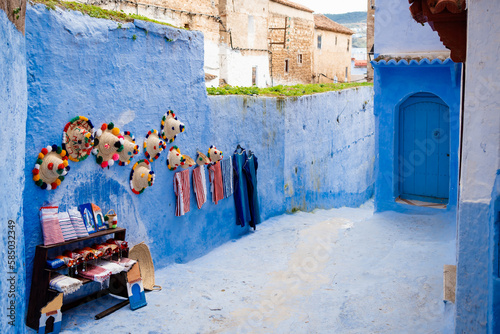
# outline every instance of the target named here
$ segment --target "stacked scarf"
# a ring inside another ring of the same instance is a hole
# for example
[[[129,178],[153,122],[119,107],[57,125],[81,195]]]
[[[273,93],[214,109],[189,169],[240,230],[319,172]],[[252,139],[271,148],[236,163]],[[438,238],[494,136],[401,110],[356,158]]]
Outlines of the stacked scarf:
[[[80,212],[75,208],[73,208],[68,210],[68,213],[71,220],[71,223],[74,229],[77,236],[78,237],[84,237],[88,236],[88,233],[84,222]]]
[[[49,207],[40,207],[40,218],[45,246],[64,242],[64,237],[62,233],[61,228],[59,224],[58,213],[58,206],[51,206]]]
[[[190,186],[189,173],[189,169],[185,169],[185,170],[175,173],[174,178],[174,191],[177,196],[177,203],[176,207],[175,216],[181,216],[190,211]]]
[[[112,273],[110,270],[97,266],[91,265],[89,264],[86,271],[81,271],[79,272],[79,276],[86,278],[93,281],[101,283],[101,284],[110,277]]]
[[[67,241],[72,240],[77,238],[77,235],[72,224],[69,214],[66,212],[59,212],[58,215],[59,222],[64,239],[64,241]]]
[[[101,260],[98,260],[96,265],[99,267],[103,268],[110,271],[112,275],[117,274],[121,272],[126,270],[125,266],[122,265],[118,262],[112,262],[105,260],[99,259]]]
[[[233,194],[233,171],[232,160],[233,159],[230,158],[226,159],[220,160],[221,166],[223,183],[224,197],[225,198],[227,198]]]
[[[77,291],[82,286],[82,282],[80,280],[63,275],[62,275],[55,273],[55,276],[51,279],[49,284],[50,288],[63,293],[63,295],[67,295]]]
[[[199,209],[200,209],[207,200],[206,178],[205,177],[205,166],[200,166],[193,169],[193,186],[196,197],[197,205]]]
[[[208,167],[209,171],[209,177],[211,184],[212,199],[215,204],[218,204],[218,201],[222,200],[224,197],[222,178],[221,166],[219,162],[217,162]]]
[[[124,271],[128,272],[137,261],[132,259],[126,258],[121,258],[121,259],[117,261],[113,260],[110,262],[116,263],[123,267],[124,267]]]

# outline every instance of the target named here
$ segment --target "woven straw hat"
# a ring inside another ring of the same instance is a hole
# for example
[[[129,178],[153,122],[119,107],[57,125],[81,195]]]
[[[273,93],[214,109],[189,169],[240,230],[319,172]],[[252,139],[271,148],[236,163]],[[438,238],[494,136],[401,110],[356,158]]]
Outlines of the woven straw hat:
[[[177,167],[181,166],[182,162],[184,161],[184,157],[181,153],[180,149],[176,146],[175,145],[170,148],[167,159],[167,165],[168,169],[172,171],[176,170]]]
[[[208,165],[210,163],[210,159],[205,155],[202,153],[198,151],[197,153],[197,157],[196,162],[199,166]]]
[[[81,116],[77,116],[69,121],[64,128],[62,139],[62,149],[66,151],[69,159],[72,161],[77,162],[85,160],[90,155],[93,145],[93,135],[95,131],[92,122],[85,117]]]
[[[123,144],[124,148],[120,153],[119,151],[119,160],[118,165],[123,166],[128,165],[131,161],[133,157],[139,153],[139,146],[135,144],[135,137],[129,131],[125,131],[125,132],[120,134],[121,138],[122,136],[124,140]]]
[[[165,140],[171,143],[175,140],[177,134],[185,131],[185,125],[179,121],[173,111],[168,110],[162,118],[161,125],[161,137]]]
[[[119,154],[124,148],[124,138],[120,136],[120,132],[119,128],[115,127],[113,123],[108,124],[104,123],[99,130],[95,131],[94,146],[92,152],[96,157],[96,162],[103,168],[113,166],[115,161],[119,160]]]
[[[65,150],[55,144],[42,149],[38,156],[34,169],[32,171],[34,183],[44,189],[50,190],[55,189],[60,185],[70,168],[68,165],[68,157]]]
[[[183,155],[183,161],[181,163],[181,167],[184,169],[186,169],[195,165],[195,161],[190,157],[186,155]]]
[[[223,153],[219,150],[217,150],[215,146],[211,145],[208,151],[207,157],[210,159],[211,162],[216,162],[222,159],[223,157]]]
[[[148,187],[154,185],[154,171],[152,171],[149,161],[144,159],[135,163],[131,171],[130,178],[130,185],[132,192],[136,194],[140,194]]]
[[[153,129],[154,130],[149,131],[144,141],[144,153],[147,159],[148,159],[152,162],[158,159],[162,150],[166,149],[166,145],[164,141],[160,138],[157,130]]]
[[[161,290],[161,286],[155,285],[154,266],[150,251],[147,245],[143,241],[130,249],[129,254],[129,258],[138,261],[139,265],[144,289],[149,290]]]

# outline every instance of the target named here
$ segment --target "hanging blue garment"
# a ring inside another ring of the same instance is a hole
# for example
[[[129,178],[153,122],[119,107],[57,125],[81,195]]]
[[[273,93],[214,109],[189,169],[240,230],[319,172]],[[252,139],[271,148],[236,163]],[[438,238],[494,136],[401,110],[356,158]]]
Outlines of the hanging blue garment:
[[[256,156],[250,152],[250,156],[248,156],[243,168],[247,181],[248,197],[250,212],[251,217],[250,226],[256,229],[256,225],[261,223],[259,201],[257,187],[257,177],[258,161]]]
[[[233,186],[235,204],[237,217],[237,224],[243,227],[250,222],[251,218],[250,214],[248,197],[247,180],[245,176],[243,171],[243,167],[247,159],[247,155],[245,150],[241,148],[241,150],[238,154],[238,149],[235,150],[232,158],[233,160],[233,168],[234,188]]]

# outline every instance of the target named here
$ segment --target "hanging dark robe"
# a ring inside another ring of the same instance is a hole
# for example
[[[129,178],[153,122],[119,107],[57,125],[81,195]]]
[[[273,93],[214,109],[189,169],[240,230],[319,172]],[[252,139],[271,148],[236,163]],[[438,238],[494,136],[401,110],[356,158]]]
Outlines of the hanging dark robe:
[[[243,227],[250,222],[251,218],[249,206],[247,183],[247,180],[245,176],[243,171],[243,167],[247,159],[247,155],[245,150],[243,148],[238,154],[237,150],[239,149],[235,150],[232,158],[233,160],[233,168],[234,190],[234,196],[237,218],[237,224]]]
[[[250,225],[255,231],[257,223],[259,225],[261,221],[260,214],[260,210],[257,186],[257,177],[258,161],[256,156],[251,153],[247,158],[243,168],[247,182],[248,196],[249,205],[251,218]]]

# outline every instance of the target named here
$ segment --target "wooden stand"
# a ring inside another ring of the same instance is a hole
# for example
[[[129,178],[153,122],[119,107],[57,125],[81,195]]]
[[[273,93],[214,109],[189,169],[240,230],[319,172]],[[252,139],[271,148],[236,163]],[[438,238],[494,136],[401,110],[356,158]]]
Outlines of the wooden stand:
[[[41,314],[41,309],[52,299],[59,293],[49,288],[49,283],[54,272],[57,272],[60,268],[56,270],[46,268],[46,264],[48,252],[51,249],[60,247],[87,240],[98,238],[107,235],[114,234],[114,240],[125,240],[126,233],[126,229],[122,228],[115,228],[93,233],[88,236],[61,243],[48,246],[40,245],[36,246],[33,268],[32,282],[26,324],[33,329],[38,330],[39,326],[39,321]],[[87,302],[101,297],[109,293],[109,289],[104,289],[75,301],[68,304],[63,304],[62,308],[62,312]],[[117,291],[122,290],[126,292],[126,285],[118,288],[115,283],[112,289]],[[84,285],[93,281],[79,277],[75,277],[81,280]],[[128,251],[123,251],[123,257],[128,257]],[[52,331],[52,328],[46,328],[46,332]]]

